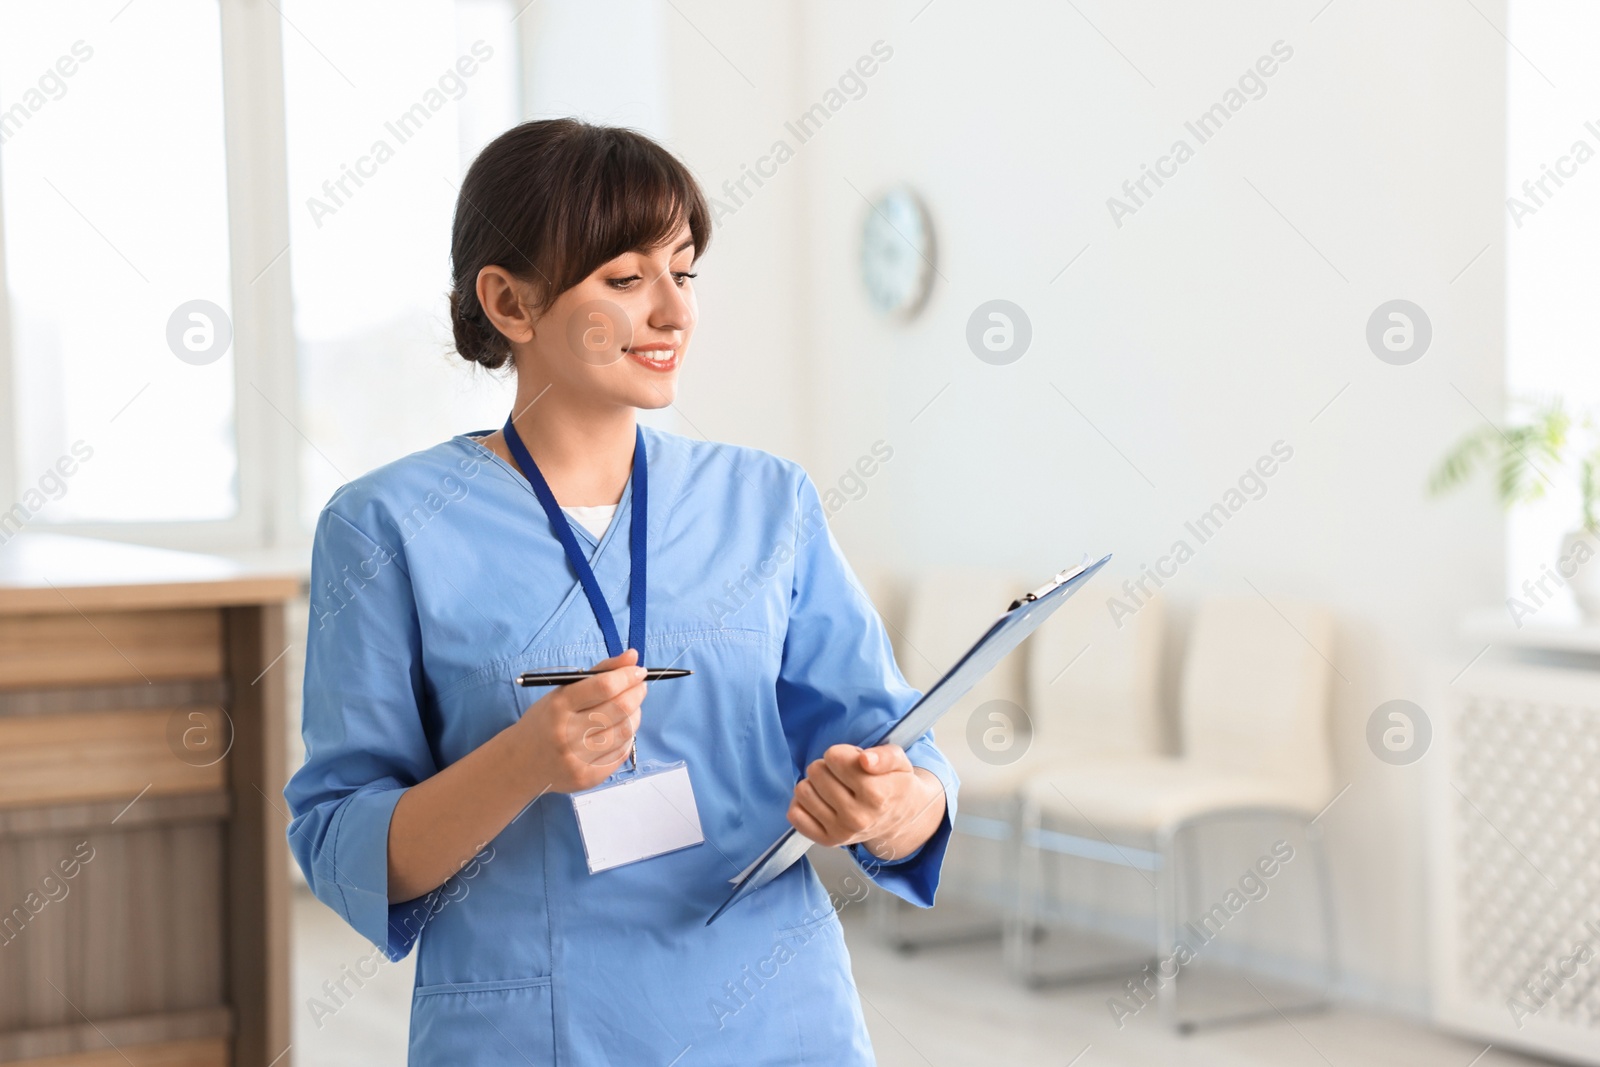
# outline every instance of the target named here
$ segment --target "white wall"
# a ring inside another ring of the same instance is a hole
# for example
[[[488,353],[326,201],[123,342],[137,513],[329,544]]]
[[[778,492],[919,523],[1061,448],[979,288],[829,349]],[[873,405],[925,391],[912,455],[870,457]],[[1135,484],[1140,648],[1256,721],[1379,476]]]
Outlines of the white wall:
[[[525,6],[516,18],[523,33],[527,116],[533,118],[572,115],[589,121],[629,126],[660,140],[685,160],[708,191],[738,173],[746,134],[762,129],[787,110],[800,63],[798,10],[790,3],[728,8],[657,0],[619,0],[601,5],[582,0],[540,0]],[[716,230],[709,266],[696,283],[703,315],[677,404],[646,419],[690,436],[758,445],[797,458],[807,449],[804,408],[797,400],[805,388],[806,323],[797,293],[807,281],[800,182],[788,181],[752,201],[731,226]]]
[[[1087,551],[1117,553],[1109,589],[1164,553],[1183,530],[1279,439],[1295,456],[1167,586],[1180,628],[1196,600],[1213,593],[1322,600],[1340,615],[1334,733],[1337,781],[1354,785],[1323,820],[1335,853],[1350,995],[1410,1012],[1425,1006],[1420,766],[1390,768],[1367,752],[1363,728],[1374,706],[1395,697],[1423,700],[1435,671],[1453,675],[1472,655],[1451,637],[1458,613],[1501,597],[1503,522],[1484,491],[1432,502],[1422,494],[1426,474],[1450,441],[1501,407],[1503,302],[1504,42],[1471,6],[1350,0],[1213,5],[994,3],[744,5],[679,0],[668,18],[673,141],[714,193],[880,38],[894,56],[737,214],[724,219],[701,279],[703,325],[683,404],[705,433],[800,455],[819,482],[835,480],[880,437],[895,456],[832,521],[856,561],[902,568],[981,562],[1042,576]],[[924,314],[909,326],[891,326],[869,312],[858,277],[857,238],[869,195],[902,180],[921,190],[936,217],[942,277]],[[1279,39],[1294,54],[1149,203],[1116,227],[1105,202],[1179,136]],[[1433,320],[1432,350],[1410,367],[1384,365],[1365,346],[1365,321],[1378,304],[1399,296],[1419,303]],[[1033,346],[1020,362],[999,368],[976,360],[963,339],[969,313],[996,296],[1019,303],[1033,320]],[[1503,26],[1503,3],[1476,5]]]
[[[696,286],[702,310],[691,359],[686,363],[676,412],[681,433],[761,447],[799,459],[806,454],[811,436],[806,391],[815,367],[807,293],[810,284],[804,186],[793,166],[718,225]],[[687,161],[709,193],[740,174],[740,165],[752,161],[789,108],[799,70],[801,21],[796,4],[674,3],[666,5],[671,148]]]

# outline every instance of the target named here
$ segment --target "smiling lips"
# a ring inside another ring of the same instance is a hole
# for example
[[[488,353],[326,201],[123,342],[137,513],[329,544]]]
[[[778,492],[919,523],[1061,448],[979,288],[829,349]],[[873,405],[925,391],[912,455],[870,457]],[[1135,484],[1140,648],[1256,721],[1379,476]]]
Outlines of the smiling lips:
[[[657,372],[667,372],[676,369],[679,360],[677,346],[663,342],[636,345],[625,349],[626,355],[640,365]]]

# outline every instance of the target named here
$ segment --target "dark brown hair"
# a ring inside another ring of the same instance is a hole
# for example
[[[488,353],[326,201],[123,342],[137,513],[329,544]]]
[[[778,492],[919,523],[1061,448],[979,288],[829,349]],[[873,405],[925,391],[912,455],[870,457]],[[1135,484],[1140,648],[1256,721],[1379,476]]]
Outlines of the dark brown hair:
[[[452,282],[450,306],[455,346],[462,357],[494,370],[507,364],[511,345],[489,320],[476,295],[477,276],[484,266],[497,265],[535,286],[538,312],[607,261],[627,252],[658,247],[687,222],[697,258],[705,252],[711,235],[711,215],[699,185],[682,162],[650,138],[629,129],[592,125],[572,119],[531,121],[512,128],[486,146],[471,165],[459,191],[452,230]]]

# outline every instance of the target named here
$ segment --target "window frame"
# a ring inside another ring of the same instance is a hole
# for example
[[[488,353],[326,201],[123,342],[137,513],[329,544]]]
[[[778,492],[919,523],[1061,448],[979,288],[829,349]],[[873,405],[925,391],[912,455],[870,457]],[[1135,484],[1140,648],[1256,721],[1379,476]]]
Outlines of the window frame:
[[[290,227],[282,16],[271,0],[216,0],[219,10],[233,350],[238,511],[223,520],[136,522],[30,522],[23,531],[88,536],[183,550],[236,554],[310,551],[311,535],[301,527],[298,509],[301,480],[300,382],[290,270]],[[22,475],[19,471],[14,364],[3,216],[0,212],[0,412],[7,416],[0,432],[0,509],[9,509],[20,497]],[[529,114],[527,78],[522,77],[539,27],[524,4],[514,17],[519,113]]]

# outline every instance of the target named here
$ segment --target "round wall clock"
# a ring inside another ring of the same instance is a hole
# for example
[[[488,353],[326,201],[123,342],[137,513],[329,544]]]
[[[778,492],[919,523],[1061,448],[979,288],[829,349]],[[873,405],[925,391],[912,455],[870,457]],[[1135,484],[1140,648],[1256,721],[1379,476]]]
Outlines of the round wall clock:
[[[870,303],[881,313],[901,319],[913,318],[927,302],[935,272],[936,248],[931,217],[922,200],[908,188],[902,186],[888,190],[873,201],[866,217],[861,237],[862,278]]]

